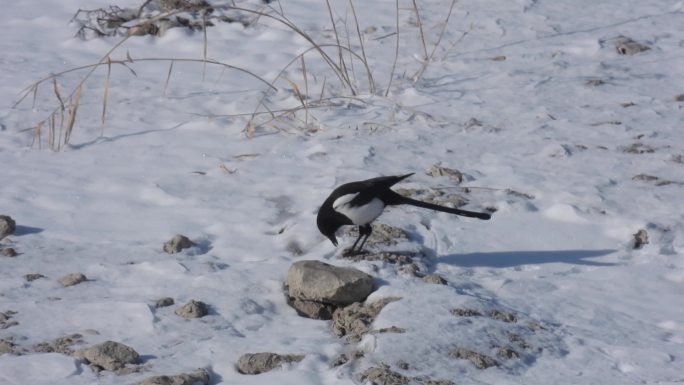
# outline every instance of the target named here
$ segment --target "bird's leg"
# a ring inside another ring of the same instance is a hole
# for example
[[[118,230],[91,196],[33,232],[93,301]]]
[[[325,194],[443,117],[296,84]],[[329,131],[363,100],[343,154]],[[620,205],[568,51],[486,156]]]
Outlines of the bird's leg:
[[[358,253],[362,253],[363,247],[370,236],[372,232],[372,227],[369,223],[362,226],[359,226],[359,233],[365,235],[365,237],[361,243],[360,247],[359,245]]]
[[[364,235],[364,233],[362,230],[362,226],[358,226],[358,229],[359,235],[356,240],[352,246],[348,251],[348,254],[352,255],[354,254],[354,250],[358,243]]]

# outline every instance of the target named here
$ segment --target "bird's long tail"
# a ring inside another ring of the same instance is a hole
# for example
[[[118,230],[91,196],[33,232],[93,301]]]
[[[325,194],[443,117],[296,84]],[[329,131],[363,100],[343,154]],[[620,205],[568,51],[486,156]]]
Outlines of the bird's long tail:
[[[475,218],[484,220],[488,220],[491,218],[491,214],[487,213],[470,211],[446,207],[405,197],[391,190],[389,195],[382,198],[386,205],[391,205],[406,204],[428,209],[454,214],[461,216]]]

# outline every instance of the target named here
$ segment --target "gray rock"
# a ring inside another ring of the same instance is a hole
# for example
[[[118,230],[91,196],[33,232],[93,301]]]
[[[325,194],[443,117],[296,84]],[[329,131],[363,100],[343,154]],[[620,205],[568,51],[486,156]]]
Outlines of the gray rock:
[[[513,314],[509,312],[507,312],[496,310],[491,310],[488,315],[492,319],[508,323],[516,323],[517,321],[517,317]]]
[[[132,348],[120,343],[112,341],[105,342],[88,348],[81,349],[74,352],[74,356],[82,359],[91,365],[100,368],[111,371],[115,371],[124,368],[126,364],[134,364],[138,362],[139,358],[139,354]]]
[[[190,301],[181,307],[175,310],[175,314],[185,318],[200,318],[206,316],[208,313],[208,306],[203,302],[194,300],[190,300]]]
[[[361,375],[361,380],[365,382],[369,381],[374,384],[381,385],[407,385],[411,380],[411,378],[391,370],[388,364],[380,364],[379,366],[371,367],[365,370]]]
[[[437,274],[431,274],[424,277],[423,276],[423,281],[427,283],[434,284],[447,285],[448,281],[441,276]]]
[[[302,355],[281,355],[274,353],[264,352],[262,353],[250,353],[242,355],[238,360],[237,367],[238,372],[242,374],[253,374],[251,375],[267,372],[280,367],[285,363],[299,362],[305,357]]]
[[[499,364],[496,360],[492,358],[487,356],[467,349],[459,348],[452,351],[448,355],[454,358],[467,360],[471,362],[476,368],[481,369],[485,369],[494,366],[498,366]]]
[[[328,320],[332,319],[332,314],[337,308],[337,306],[320,302],[303,300],[289,296],[287,296],[287,303],[297,311],[298,315],[313,319]]]
[[[87,278],[84,274],[80,273],[73,273],[62,277],[57,281],[63,286],[66,287],[76,285],[83,282],[87,280]]]
[[[189,248],[195,246],[195,243],[185,236],[180,234],[177,234],[163,245],[163,250],[168,253],[171,254],[180,252],[184,249]]]
[[[433,177],[446,177],[451,179],[458,183],[463,182],[464,176],[461,172],[457,170],[439,166],[440,165],[432,165],[429,174]]]
[[[450,311],[453,315],[460,317],[471,317],[482,316],[483,314],[478,311],[473,309],[457,308]]]
[[[167,297],[163,297],[165,298],[161,298],[155,301],[155,308],[158,308],[167,307],[175,304],[175,302],[173,298]]]
[[[366,242],[366,246],[371,247],[378,245],[390,246],[396,244],[401,241],[405,241],[407,238],[406,232],[400,228],[380,223],[375,223],[371,225],[372,227],[372,231],[371,235]],[[355,239],[358,235],[358,228],[355,226],[346,231],[348,236]]]
[[[380,252],[371,254],[365,253],[343,253],[339,255],[339,258],[342,258],[354,261],[356,262],[364,260],[369,261],[376,261],[390,263],[392,264],[405,265],[413,262],[413,255],[409,255],[405,253]]]
[[[24,279],[28,282],[30,282],[34,281],[38,279],[45,278],[45,276],[39,273],[31,273],[24,275]]]
[[[0,241],[7,236],[13,234],[16,230],[16,223],[10,216],[4,215],[0,215]]]
[[[16,257],[18,254],[14,248],[8,247],[10,248],[6,248],[2,249],[2,255],[8,257]]]
[[[16,345],[14,342],[12,336],[5,338],[0,338],[0,356],[4,354],[14,354],[15,352]]]
[[[303,300],[320,302],[338,305],[346,305],[364,300],[373,290],[373,280],[371,276],[357,269],[338,267],[318,261],[300,261],[293,264],[288,271],[286,284],[290,296]]]
[[[401,299],[394,297],[388,297],[367,305],[359,303],[354,303],[346,307],[337,309],[333,314],[333,322],[332,324],[333,332],[340,337],[345,336],[351,341],[359,341],[363,335],[369,331],[370,325],[383,308],[388,304]]]
[[[516,359],[520,357],[520,354],[514,350],[508,347],[500,347],[497,351],[497,356],[504,359]]]
[[[630,38],[622,37],[618,39],[615,46],[619,54],[624,55],[632,55],[652,49],[650,47],[644,44],[637,42]]]
[[[640,229],[637,233],[633,234],[634,244],[634,249],[639,249],[643,247],[645,245],[649,243],[649,237],[647,231],[644,229]]]
[[[140,382],[136,385],[208,385],[210,378],[209,372],[205,369],[198,369],[193,372],[167,376],[167,375],[151,377]]]

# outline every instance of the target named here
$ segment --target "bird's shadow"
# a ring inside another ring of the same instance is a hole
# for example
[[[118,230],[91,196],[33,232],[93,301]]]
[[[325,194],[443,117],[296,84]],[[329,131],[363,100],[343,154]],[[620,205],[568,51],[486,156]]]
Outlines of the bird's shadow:
[[[45,231],[41,228],[26,226],[17,225],[15,230],[14,235],[19,236],[32,234],[36,234]]]
[[[617,263],[593,261],[589,258],[599,257],[611,254],[617,251],[613,249],[600,249],[596,250],[561,250],[539,251],[516,251],[494,252],[484,252],[461,254],[454,254],[443,256],[438,256],[435,262],[464,267],[488,267],[501,268],[550,263],[563,263],[588,266],[614,266],[618,265]]]

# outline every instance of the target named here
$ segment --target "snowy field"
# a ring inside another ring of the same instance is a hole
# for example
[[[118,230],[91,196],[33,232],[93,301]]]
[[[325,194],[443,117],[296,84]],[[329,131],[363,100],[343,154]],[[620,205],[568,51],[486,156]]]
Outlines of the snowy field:
[[[211,384],[360,384],[363,371],[383,363],[415,383],[444,380],[459,384],[682,384],[684,374],[684,1],[641,1],[461,0],[450,13],[450,0],[410,2],[379,1],[330,1],[335,29],[325,2],[300,0],[276,2],[236,1],[238,7],[266,14],[222,9],[233,1],[209,1],[239,22],[216,21],[208,29],[171,28],[161,36],[77,36],[76,10],[115,6],[138,9],[143,0],[29,0],[5,2],[0,18],[0,213],[14,218],[17,231],[0,242],[2,249],[14,248],[17,256],[0,256],[0,348],[0,384],[132,384],[153,376],[208,370]],[[488,223],[405,206],[390,209],[377,221],[406,230],[409,240],[379,250],[418,250],[421,273],[442,275],[448,285],[429,284],[390,263],[337,259],[355,238],[344,235],[337,250],[315,227],[317,209],[334,187],[349,181],[416,172],[397,188],[430,188],[467,198],[466,210],[496,210]],[[286,303],[281,287],[290,264],[307,258],[359,269],[374,277],[377,288],[368,301],[401,296],[382,310],[370,329],[401,328],[405,333],[369,333],[356,343],[333,335],[329,322],[302,318]],[[77,333],[82,336],[72,350],[111,340],[130,346],[140,354],[140,364],[128,373],[95,372],[81,361],[65,354],[35,351],[37,345]],[[67,110],[80,89],[77,113],[68,145],[60,145],[60,104],[50,78],[15,106],[26,88],[49,75],[105,61],[109,51],[113,64],[64,73],[56,83]],[[260,375],[241,375],[234,367],[242,353],[267,352],[305,355],[303,360]],[[449,354],[459,347],[497,358],[499,365],[483,369]],[[209,315],[187,321],[173,311],[193,298],[209,305]],[[179,232],[198,244],[175,255],[162,252],[163,243]],[[507,312],[517,318],[511,323],[484,316],[459,317],[453,309]],[[428,175],[433,164],[461,171],[464,181]],[[85,274],[87,281],[65,288],[57,280],[72,272]],[[336,355],[361,351],[363,358],[331,368]],[[622,53],[615,47],[627,38],[648,50]],[[519,352],[519,357],[498,358],[496,349],[505,345]],[[636,249],[633,234],[645,229],[649,242]],[[173,297],[174,306],[155,308],[156,299]],[[327,53],[333,64],[326,62],[308,37]],[[345,65],[339,72],[338,37]],[[204,58],[240,69],[200,62]],[[56,116],[51,147],[50,116]]]

